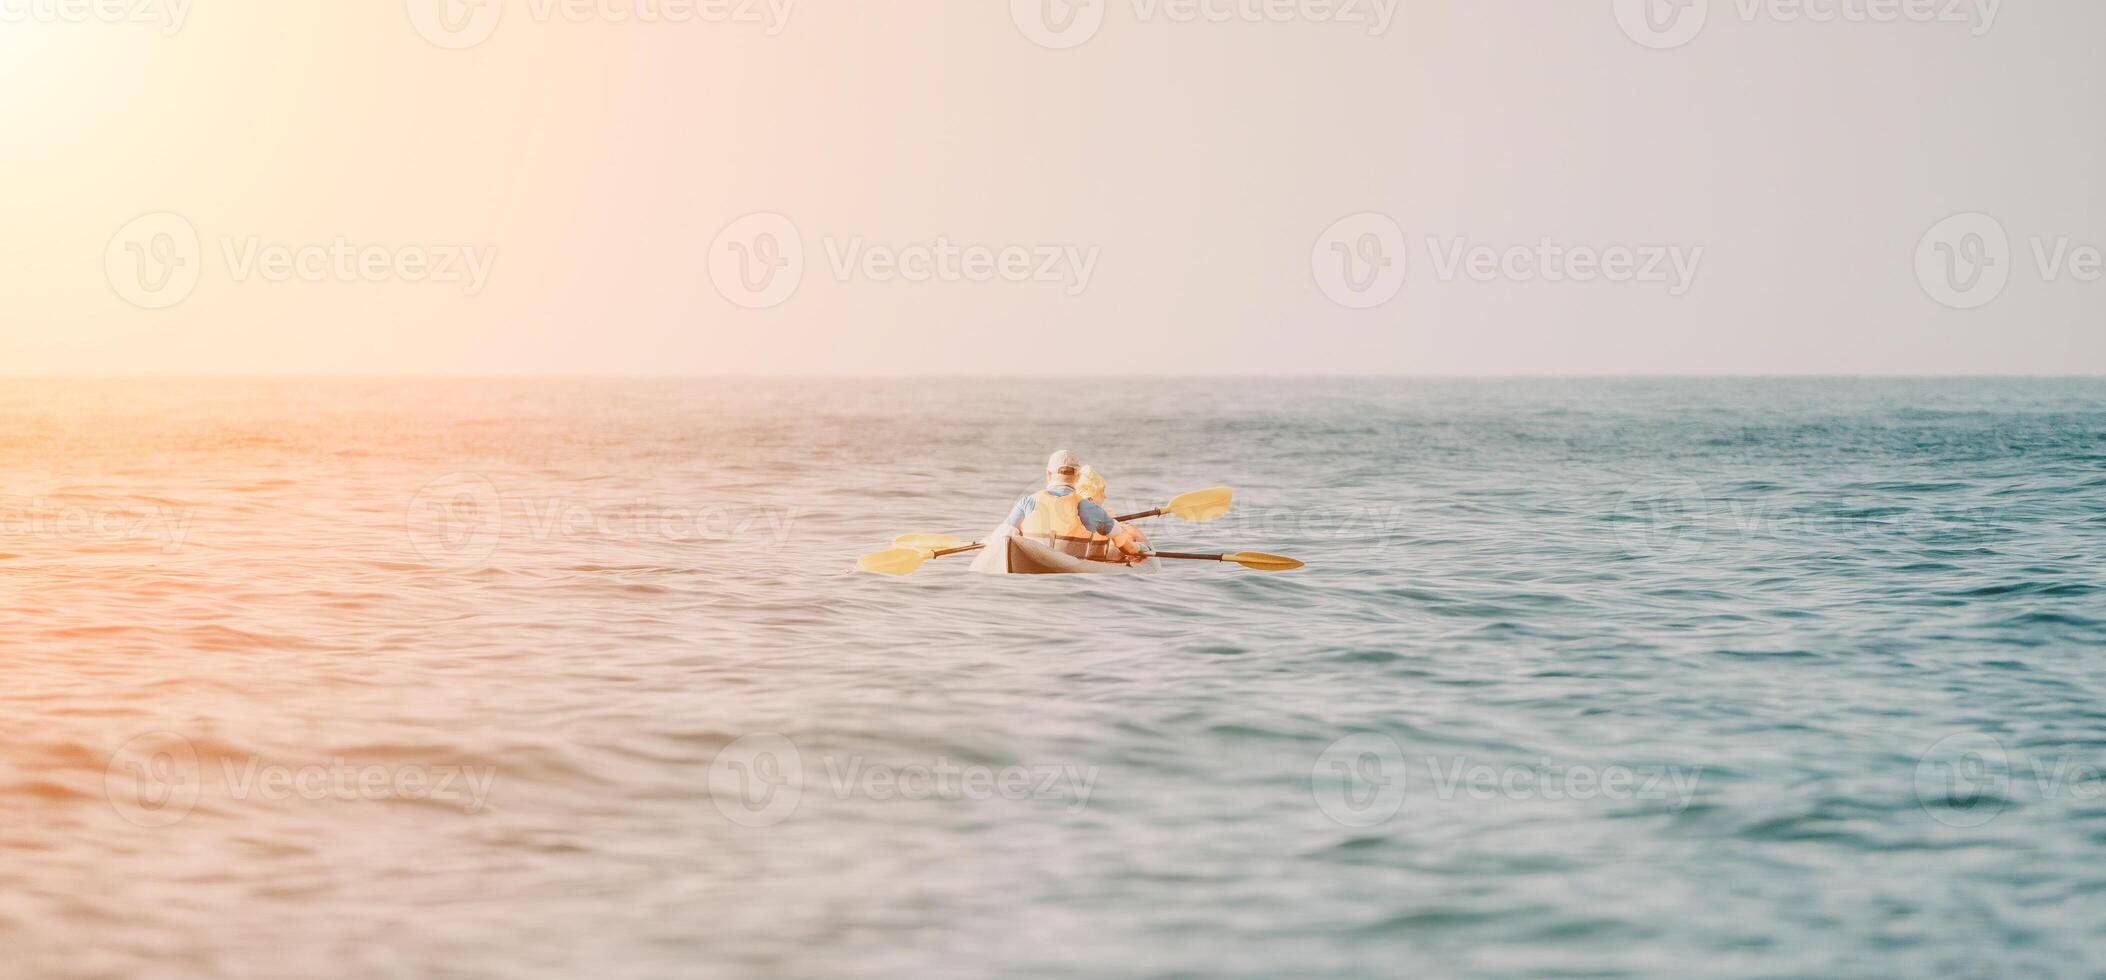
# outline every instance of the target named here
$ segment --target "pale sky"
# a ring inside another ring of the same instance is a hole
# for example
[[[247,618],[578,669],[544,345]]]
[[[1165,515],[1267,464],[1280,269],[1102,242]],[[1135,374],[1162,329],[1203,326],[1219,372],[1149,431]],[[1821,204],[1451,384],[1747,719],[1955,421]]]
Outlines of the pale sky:
[[[150,22],[105,22],[85,0],[0,0],[0,374],[2106,374],[2106,191],[2106,3],[1969,0],[1686,0],[1574,2],[1327,0],[897,0],[522,0],[305,3],[139,0]],[[1803,6],[1848,17],[1786,20]]]

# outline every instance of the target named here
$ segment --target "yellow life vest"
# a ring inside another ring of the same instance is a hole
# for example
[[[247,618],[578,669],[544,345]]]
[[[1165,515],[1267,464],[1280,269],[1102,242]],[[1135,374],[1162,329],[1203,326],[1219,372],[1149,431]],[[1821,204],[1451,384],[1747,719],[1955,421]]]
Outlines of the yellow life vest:
[[[1049,490],[1041,490],[1033,495],[1034,506],[1021,522],[1020,532],[1026,536],[1045,537],[1087,542],[1097,537],[1080,521],[1079,506],[1084,498],[1078,491],[1056,496]]]
[[[1048,489],[1033,494],[1034,506],[1021,522],[1019,530],[1022,535],[1041,539],[1066,554],[1093,559],[1117,558],[1119,554],[1146,554],[1146,549],[1139,545],[1137,533],[1129,527],[1118,526],[1114,535],[1097,534],[1082,524],[1079,512],[1080,503],[1087,498],[1079,490],[1057,496]]]

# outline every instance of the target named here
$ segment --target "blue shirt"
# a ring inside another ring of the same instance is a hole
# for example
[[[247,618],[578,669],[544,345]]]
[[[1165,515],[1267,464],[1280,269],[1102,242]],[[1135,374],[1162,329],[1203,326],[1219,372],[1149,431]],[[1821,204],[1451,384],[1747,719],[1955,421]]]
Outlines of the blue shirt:
[[[1117,525],[1112,516],[1091,500],[1085,499],[1079,502],[1078,514],[1082,524],[1096,534],[1110,535]],[[1023,496],[1013,508],[1006,522],[1006,526],[1015,527],[1035,509],[1035,493]],[[1055,497],[1063,497],[1077,492],[1073,487],[1065,486],[1049,487],[1047,491]]]

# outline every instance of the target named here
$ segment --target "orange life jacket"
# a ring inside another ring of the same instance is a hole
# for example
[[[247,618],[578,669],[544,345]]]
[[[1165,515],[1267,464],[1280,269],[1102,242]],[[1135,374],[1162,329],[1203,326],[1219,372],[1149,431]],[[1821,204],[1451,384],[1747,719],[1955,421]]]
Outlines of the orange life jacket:
[[[1109,540],[1108,536],[1095,534],[1083,524],[1079,512],[1080,503],[1085,499],[1082,494],[1071,489],[1069,493],[1057,495],[1049,489],[1033,493],[1034,506],[1019,525],[1020,534],[1043,540],[1064,552],[1080,557],[1090,557],[1101,549],[1095,545]]]
[[[1139,555],[1147,552],[1136,529],[1117,525],[1114,534],[1096,534],[1081,522],[1079,506],[1087,497],[1079,491],[1057,496],[1049,489],[1033,494],[1034,506],[1020,524],[1019,532],[1025,536],[1037,538],[1068,554],[1092,559],[1114,559],[1122,555]]]

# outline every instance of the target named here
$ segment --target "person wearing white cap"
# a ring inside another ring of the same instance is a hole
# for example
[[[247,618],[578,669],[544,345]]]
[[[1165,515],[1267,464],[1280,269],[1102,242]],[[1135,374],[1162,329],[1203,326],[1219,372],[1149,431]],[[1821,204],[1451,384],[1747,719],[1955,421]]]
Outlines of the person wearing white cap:
[[[1038,539],[1074,557],[1094,558],[1117,528],[1115,519],[1099,505],[1077,490],[1076,485],[1083,469],[1080,459],[1067,449],[1052,454],[1047,463],[1046,488],[1022,497],[1013,508],[1003,526],[1017,534]]]

